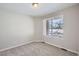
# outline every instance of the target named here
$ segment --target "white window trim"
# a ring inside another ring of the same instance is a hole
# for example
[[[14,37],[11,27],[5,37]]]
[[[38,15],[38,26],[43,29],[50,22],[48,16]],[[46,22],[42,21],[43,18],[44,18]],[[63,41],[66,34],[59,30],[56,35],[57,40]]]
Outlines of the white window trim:
[[[47,35],[46,30],[47,32],[46,25],[46,21],[52,19],[59,17],[61,17],[63,20],[64,22],[64,15],[57,15],[59,16],[54,16],[43,20],[43,35],[49,38],[60,39],[62,38],[57,37],[54,37],[52,34],[51,36]],[[62,39],[64,36],[64,34],[63,32],[63,36]]]

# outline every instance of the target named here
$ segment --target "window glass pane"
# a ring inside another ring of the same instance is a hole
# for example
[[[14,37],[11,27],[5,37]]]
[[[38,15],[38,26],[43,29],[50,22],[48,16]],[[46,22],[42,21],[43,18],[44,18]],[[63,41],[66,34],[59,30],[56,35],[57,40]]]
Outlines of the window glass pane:
[[[64,22],[62,17],[57,17],[56,19],[56,17],[53,19],[48,20],[48,26],[47,24],[48,28],[47,26],[48,32],[47,30],[49,36],[50,35],[51,35],[55,37],[62,37],[63,35],[63,30]]]
[[[55,35],[61,37],[63,36],[63,27],[64,23],[62,18],[57,19],[59,18],[53,20],[53,35]]]
[[[48,29],[48,33],[51,33],[51,29]]]

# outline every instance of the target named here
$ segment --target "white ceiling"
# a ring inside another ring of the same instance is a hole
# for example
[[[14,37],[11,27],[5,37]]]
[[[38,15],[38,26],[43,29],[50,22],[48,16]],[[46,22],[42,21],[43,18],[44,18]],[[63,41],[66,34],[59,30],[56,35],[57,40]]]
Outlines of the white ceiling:
[[[39,7],[37,8],[33,8],[31,3],[0,3],[0,9],[3,9],[9,11],[23,14],[33,16],[42,16],[48,14],[52,12],[55,12],[62,9],[76,4],[72,3],[39,3]]]

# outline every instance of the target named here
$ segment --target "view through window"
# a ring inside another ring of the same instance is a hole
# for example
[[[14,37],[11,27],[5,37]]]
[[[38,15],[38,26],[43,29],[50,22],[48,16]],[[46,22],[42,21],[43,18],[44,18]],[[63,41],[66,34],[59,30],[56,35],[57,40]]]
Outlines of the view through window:
[[[63,31],[64,21],[62,17],[56,17],[52,18],[48,20],[47,21],[47,35],[57,37],[63,37]]]

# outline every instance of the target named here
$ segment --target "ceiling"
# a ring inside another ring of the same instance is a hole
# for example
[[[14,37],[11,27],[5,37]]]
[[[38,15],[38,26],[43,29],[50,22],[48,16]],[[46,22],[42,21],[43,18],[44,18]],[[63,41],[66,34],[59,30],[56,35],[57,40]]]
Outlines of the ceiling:
[[[64,8],[66,8],[73,5],[77,5],[73,3],[39,3],[39,6],[37,8],[33,8],[31,3],[0,3],[0,9],[3,9],[9,11],[23,14],[33,16],[41,16],[51,13],[51,12],[55,12]]]

